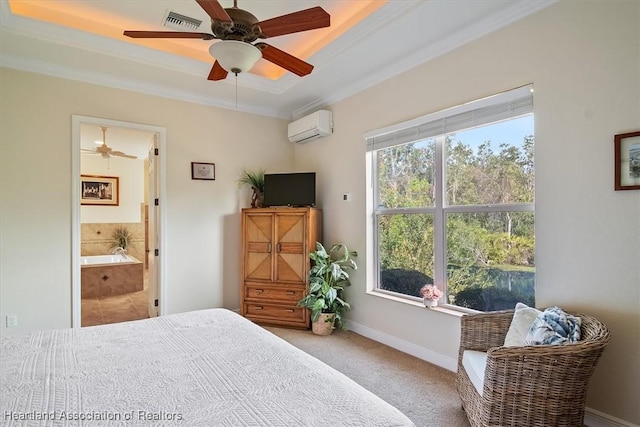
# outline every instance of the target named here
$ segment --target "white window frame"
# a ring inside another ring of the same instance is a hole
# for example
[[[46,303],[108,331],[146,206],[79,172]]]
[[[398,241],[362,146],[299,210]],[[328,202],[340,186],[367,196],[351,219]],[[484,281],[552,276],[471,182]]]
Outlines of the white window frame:
[[[367,179],[370,184],[367,193],[367,212],[368,260],[374,268],[369,269],[367,276],[367,291],[411,301],[422,302],[421,298],[385,290],[379,288],[380,283],[378,217],[387,214],[429,214],[434,216],[434,284],[448,294],[446,283],[446,227],[445,218],[447,213],[520,212],[535,212],[535,202],[492,205],[465,205],[445,206],[444,187],[446,183],[444,166],[446,162],[444,150],[446,135],[452,133],[522,116],[533,113],[533,85],[530,84],[495,95],[423,116],[387,127],[367,132],[364,136],[367,146],[366,152],[367,162]],[[427,139],[435,139],[435,206],[415,208],[383,208],[375,205],[378,199],[377,170],[377,150]],[[444,303],[446,307],[461,311],[475,311]]]

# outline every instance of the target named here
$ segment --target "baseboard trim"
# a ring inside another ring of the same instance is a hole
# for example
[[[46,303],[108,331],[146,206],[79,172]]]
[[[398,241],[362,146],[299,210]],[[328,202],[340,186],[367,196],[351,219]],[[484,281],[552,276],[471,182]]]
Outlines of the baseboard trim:
[[[639,425],[620,419],[599,411],[587,407],[585,410],[585,415],[584,422],[585,426],[590,427],[640,427]]]
[[[350,320],[346,320],[346,325],[349,330],[403,352],[453,372],[457,371],[457,359],[453,359],[407,341],[401,339]]]
[[[350,320],[346,320],[346,325],[349,330],[393,348],[453,372],[457,371],[457,359],[449,358],[420,346]],[[585,411],[584,425],[588,427],[640,427],[639,425],[617,418],[607,414],[587,407]]]

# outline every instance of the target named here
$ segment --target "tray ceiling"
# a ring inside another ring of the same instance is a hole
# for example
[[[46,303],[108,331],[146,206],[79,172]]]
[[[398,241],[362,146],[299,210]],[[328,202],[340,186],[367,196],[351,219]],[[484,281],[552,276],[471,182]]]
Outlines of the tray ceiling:
[[[299,77],[261,59],[249,73],[214,82],[206,79],[214,60],[207,51],[212,41],[194,40],[150,40],[130,39],[121,35],[124,30],[181,30],[163,25],[171,11],[203,22],[197,29],[189,28],[184,30],[210,32],[208,16],[194,0],[148,0],[144,1],[0,0],[0,64],[4,66],[132,90],[194,102],[287,119],[293,119],[338,101],[522,18],[555,2],[551,0],[416,1],[376,0],[345,1],[341,0],[238,0],[238,7],[247,10],[262,20],[320,5],[331,15],[332,27],[267,39],[268,43],[313,64],[315,68],[309,76]],[[223,7],[233,7],[232,0],[219,0]]]

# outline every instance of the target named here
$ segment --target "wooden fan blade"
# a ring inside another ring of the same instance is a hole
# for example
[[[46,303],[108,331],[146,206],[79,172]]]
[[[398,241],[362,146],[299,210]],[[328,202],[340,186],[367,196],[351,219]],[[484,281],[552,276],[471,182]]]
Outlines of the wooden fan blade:
[[[196,0],[197,2],[211,18],[219,21],[226,22],[233,22],[231,18],[217,0]]]
[[[316,7],[300,11],[259,22],[262,34],[260,38],[266,38],[299,32],[320,28],[330,27],[330,15],[320,7]]]
[[[122,33],[126,36],[133,38],[181,38],[194,39],[211,40],[215,38],[215,36],[209,33],[193,32],[171,31],[133,31],[127,30]]]
[[[314,66],[299,59],[279,49],[265,43],[257,43],[255,46],[261,49],[264,60],[265,59],[300,76],[308,75],[313,70]]]
[[[211,70],[207,79],[216,81],[225,79],[228,73],[219,63],[217,60],[216,60]]]
[[[109,154],[109,155],[127,158],[132,159],[137,159],[137,156],[131,155],[126,154],[120,151],[111,151]]]

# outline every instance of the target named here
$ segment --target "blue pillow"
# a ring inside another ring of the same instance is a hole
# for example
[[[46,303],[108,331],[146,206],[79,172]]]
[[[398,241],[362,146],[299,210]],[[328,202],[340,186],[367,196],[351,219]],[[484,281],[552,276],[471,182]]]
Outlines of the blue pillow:
[[[581,318],[566,313],[558,307],[551,307],[542,312],[538,316],[533,322],[525,338],[524,345],[552,345],[576,342],[580,340],[580,336]]]

